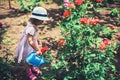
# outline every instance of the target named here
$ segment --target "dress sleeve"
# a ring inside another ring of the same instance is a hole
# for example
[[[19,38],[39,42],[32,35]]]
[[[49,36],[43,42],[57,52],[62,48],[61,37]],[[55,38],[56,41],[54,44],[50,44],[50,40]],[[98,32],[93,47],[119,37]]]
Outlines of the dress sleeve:
[[[34,35],[35,33],[35,29],[32,27],[28,27],[26,30],[26,34]]]

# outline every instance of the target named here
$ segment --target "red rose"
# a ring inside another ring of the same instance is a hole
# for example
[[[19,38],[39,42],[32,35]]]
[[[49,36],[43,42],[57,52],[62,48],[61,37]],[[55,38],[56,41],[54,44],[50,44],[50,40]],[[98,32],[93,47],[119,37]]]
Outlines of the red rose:
[[[100,3],[104,0],[95,0],[95,2]]]
[[[81,18],[80,21],[81,24],[88,24],[88,19],[86,18]]]
[[[75,0],[75,4],[79,6],[80,5],[83,3],[83,0]]]
[[[3,25],[0,21],[0,27],[4,26]]]
[[[70,14],[71,14],[69,10],[66,10],[63,14],[64,17],[66,18],[70,16]]]
[[[116,28],[113,26],[109,28],[112,30],[114,30]]]
[[[105,50],[106,46],[106,45],[102,40],[100,43],[100,50]]]
[[[104,41],[103,39],[103,43],[106,45],[110,44],[109,43],[109,40],[105,39]]]
[[[41,50],[42,54],[46,52],[46,51],[50,49],[46,46],[42,47]]]
[[[96,21],[93,19],[89,21],[89,24],[94,25],[96,25]]]
[[[66,40],[62,39],[58,41],[58,46],[62,46],[65,42],[65,41]]]
[[[88,22],[90,23],[88,24],[95,25],[99,22],[101,21],[98,19],[92,19]]]

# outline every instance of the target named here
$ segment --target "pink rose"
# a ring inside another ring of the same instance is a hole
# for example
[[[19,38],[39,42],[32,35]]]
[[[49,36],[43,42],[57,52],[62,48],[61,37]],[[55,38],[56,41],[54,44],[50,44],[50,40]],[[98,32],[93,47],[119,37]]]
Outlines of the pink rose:
[[[64,0],[65,3],[68,3],[70,1],[68,0]]]
[[[64,7],[68,7],[69,5],[69,3],[64,3]]]

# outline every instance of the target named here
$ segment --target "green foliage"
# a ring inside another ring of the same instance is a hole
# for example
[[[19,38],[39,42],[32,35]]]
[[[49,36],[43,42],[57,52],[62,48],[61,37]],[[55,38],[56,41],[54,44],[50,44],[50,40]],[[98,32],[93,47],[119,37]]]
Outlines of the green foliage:
[[[19,2],[21,6],[24,11],[31,11],[37,4],[36,5],[37,0],[19,0]]]
[[[41,2],[46,1],[51,1],[49,0],[18,0],[23,10],[28,12],[29,11],[30,11],[35,7],[39,5],[39,2],[43,1]]]
[[[108,2],[108,0],[101,0],[103,2],[95,2],[98,0],[94,1],[96,0],[88,0],[86,0],[91,2],[89,3],[91,3],[95,6],[93,7],[98,7],[96,8],[101,7],[102,7],[106,5]],[[100,1],[100,0],[99,0],[99,1]]]
[[[9,57],[14,55],[9,54],[6,54],[4,57],[0,57],[0,67],[1,65],[0,70],[0,79],[3,80],[13,80],[13,79],[12,70],[11,72],[12,67],[11,63],[13,63],[13,61],[8,59],[10,58]]]
[[[106,37],[110,39],[112,38],[112,34],[117,32],[117,30],[111,30],[109,27],[105,26],[101,28],[101,32],[102,36]],[[107,28],[106,29],[106,27],[107,27]]]
[[[113,16],[119,16],[120,12],[116,7],[115,9],[111,9],[110,15],[111,14]]]

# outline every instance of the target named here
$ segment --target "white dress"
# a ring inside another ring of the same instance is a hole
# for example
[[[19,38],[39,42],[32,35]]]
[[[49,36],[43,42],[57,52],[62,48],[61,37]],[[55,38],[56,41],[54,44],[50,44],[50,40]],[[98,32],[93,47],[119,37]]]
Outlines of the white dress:
[[[28,34],[32,35],[34,37],[34,41],[37,46],[38,46],[37,38],[37,34],[38,30],[36,27],[36,26],[29,22],[25,28],[23,32],[17,47],[16,51],[16,55],[14,56],[18,59],[18,63],[22,62],[21,61],[21,60],[25,60],[25,59],[28,55],[30,52],[35,52],[35,51],[30,45],[28,41]]]

